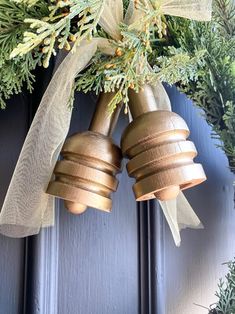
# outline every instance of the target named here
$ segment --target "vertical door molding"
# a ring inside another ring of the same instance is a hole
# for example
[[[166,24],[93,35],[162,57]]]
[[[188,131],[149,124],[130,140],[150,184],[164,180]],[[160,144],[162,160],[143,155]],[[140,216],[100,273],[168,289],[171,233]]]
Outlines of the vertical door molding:
[[[25,293],[24,302],[24,314],[34,314],[38,313],[49,314],[57,314],[58,312],[57,307],[58,301],[58,268],[59,246],[59,216],[58,212],[59,208],[59,202],[57,199],[56,204],[55,226],[54,227],[42,229],[39,235],[28,237],[26,241],[25,285],[24,289]]]
[[[23,312],[25,314],[57,314],[58,273],[59,229],[59,217],[58,213],[59,205],[59,201],[56,199],[55,206],[55,226],[51,228],[44,228],[41,230],[39,235],[32,236],[25,238],[24,261],[24,282],[23,289],[24,293]],[[29,102],[28,109],[28,129],[29,129],[44,92],[48,85],[55,67],[55,60],[53,60],[49,69],[45,70],[45,69],[38,68],[36,74],[37,79],[34,87],[34,91],[32,95],[28,95]]]
[[[139,265],[140,301],[140,314],[165,314],[164,279],[164,222],[162,213],[158,202],[154,200],[138,203],[138,221],[139,243]]]

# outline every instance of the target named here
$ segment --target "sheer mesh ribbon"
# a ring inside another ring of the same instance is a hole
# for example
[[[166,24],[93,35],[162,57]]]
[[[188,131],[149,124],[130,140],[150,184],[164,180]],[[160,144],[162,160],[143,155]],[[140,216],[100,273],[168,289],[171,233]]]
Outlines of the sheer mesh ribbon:
[[[86,67],[99,46],[103,53],[114,54],[114,48],[109,44],[108,40],[100,38],[82,42],[74,54],[69,53],[60,65],[53,77],[44,95],[27,136],[20,155],[0,213],[0,232],[10,237],[22,237],[38,233],[41,227],[53,226],[54,222],[54,198],[45,193],[48,183],[50,179],[57,159],[69,129],[71,114],[68,104],[73,87],[74,79],[79,72]],[[161,206],[172,231],[176,244],[180,243],[179,231],[183,226],[198,227],[200,222],[182,193],[177,199],[169,202],[161,202]],[[158,0],[157,4],[162,14],[174,15],[199,20],[209,20],[211,15],[211,1],[201,0],[194,1]],[[122,0],[106,0],[103,12],[99,23],[108,34],[115,40],[120,40],[119,24],[123,21],[123,5]],[[170,101],[163,87],[159,82],[153,88],[157,102],[160,106],[164,105],[170,109]],[[124,21],[129,24],[138,21],[141,12],[135,8],[134,1],[131,0]],[[143,0],[148,6],[152,6],[152,0]]]
[[[209,21],[211,18],[211,12],[212,0],[160,0],[155,2],[160,4],[159,5],[163,14],[168,15],[177,16],[200,21]]]
[[[0,232],[8,236],[15,237],[22,237],[38,233],[41,227],[45,227],[53,225],[54,221],[54,198],[45,193],[48,183],[50,179],[56,162],[69,128],[71,116],[71,110],[68,105],[75,77],[87,64],[96,51],[97,46],[97,42],[84,42],[77,50],[76,54],[68,54],[59,67],[53,77],[44,95],[27,136],[20,155],[4,201],[0,216]]]

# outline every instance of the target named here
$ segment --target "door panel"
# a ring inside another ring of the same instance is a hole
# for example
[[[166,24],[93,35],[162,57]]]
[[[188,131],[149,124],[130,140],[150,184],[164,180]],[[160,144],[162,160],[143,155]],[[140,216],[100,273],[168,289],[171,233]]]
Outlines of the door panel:
[[[32,267],[32,260],[34,260],[42,242],[37,241],[37,245],[32,245],[33,239],[38,237],[32,237],[21,239],[15,239],[4,236],[0,234],[0,248],[1,252],[0,257],[0,314],[34,313],[29,309],[28,304],[32,303],[36,306],[41,303],[38,299],[38,288],[36,295],[33,295],[33,290],[27,287],[32,287],[37,273],[42,273],[42,268],[40,264],[41,271],[37,271],[37,267]],[[7,106],[5,110],[0,110],[0,209],[1,209],[15,166],[34,114],[37,108],[44,91],[50,79],[53,68],[53,61],[51,68],[47,70],[38,69],[34,74],[39,78],[34,87],[34,93],[30,96],[28,92],[23,92],[18,95],[14,95],[11,99],[7,101]]]
[[[113,210],[110,215],[91,208],[82,216],[73,216],[64,209],[63,202],[56,202],[56,222],[54,227],[42,230],[39,235],[23,239],[11,239],[0,235],[0,270],[1,274],[0,289],[0,313],[9,314],[25,313],[30,314],[138,314],[202,314],[207,312],[193,303],[209,306],[215,300],[214,295],[218,280],[226,271],[222,263],[231,259],[235,250],[235,233],[234,229],[235,213],[233,209],[233,177],[227,167],[227,161],[222,151],[216,148],[210,137],[211,130],[200,116],[200,112],[182,95],[173,88],[168,88],[174,110],[183,116],[191,129],[191,138],[195,143],[199,152],[198,161],[202,162],[208,177],[207,182],[185,193],[193,207],[205,226],[205,230],[186,230],[182,232],[182,243],[180,248],[176,248],[166,222],[156,201],[136,204],[131,188],[133,181],[128,178],[125,168],[119,178],[120,182],[118,190],[113,197]],[[25,96],[13,97],[6,111],[0,111],[0,174],[1,178],[0,193],[0,200],[3,201],[16,161],[28,128],[29,121],[38,104],[49,77],[47,72],[47,80],[39,80],[31,101]],[[70,133],[87,130],[95,105],[95,96],[79,94],[76,98]],[[122,131],[128,123],[127,116],[121,115],[115,134],[115,139],[118,144]],[[32,102],[34,107],[28,107]]]
[[[28,129],[28,122],[27,99],[23,94],[12,98],[9,102],[6,110],[0,110],[0,207],[1,207],[21,148]],[[8,314],[17,313],[21,313],[23,306],[23,290],[22,288],[24,276],[24,239],[13,239],[0,235],[0,248],[1,252],[0,257],[0,313]]]
[[[204,230],[188,230],[182,231],[182,243],[180,248],[175,247],[168,227],[165,222],[162,229],[162,236],[164,243],[164,248],[161,253],[164,256],[159,260],[159,264],[163,258],[162,267],[164,294],[164,301],[162,300],[164,304],[164,310],[160,314],[189,314],[195,314],[208,313],[208,311],[195,305],[195,303],[207,307],[216,301],[214,294],[217,289],[218,280],[228,269],[221,264],[232,259],[235,252],[235,215],[233,199],[234,194],[233,185],[234,177],[228,168],[227,160],[221,149],[215,148],[216,141],[210,138],[211,129],[202,117],[202,112],[195,108],[189,100],[183,95],[177,92],[175,88],[167,89],[173,105],[174,111],[179,113],[187,122],[191,131],[190,137],[194,142],[198,150],[199,154],[197,161],[202,163],[208,178],[206,182],[196,187],[186,191],[185,194],[204,225]]]
[[[58,313],[63,314],[63,313],[116,314],[134,314],[138,313],[138,249],[137,214],[135,199],[132,192],[131,183],[125,171],[119,177],[120,181],[118,191],[113,197],[113,207],[111,215],[95,209],[88,209],[86,213],[77,217],[66,212],[61,202],[59,215],[60,225],[59,273],[59,283],[58,298],[59,302]],[[80,94],[76,99],[76,105],[71,126],[71,133],[87,130],[94,107],[94,102],[88,94],[88,96]],[[127,123],[127,116],[122,116],[118,124],[115,134],[115,141],[119,142],[122,131]]]

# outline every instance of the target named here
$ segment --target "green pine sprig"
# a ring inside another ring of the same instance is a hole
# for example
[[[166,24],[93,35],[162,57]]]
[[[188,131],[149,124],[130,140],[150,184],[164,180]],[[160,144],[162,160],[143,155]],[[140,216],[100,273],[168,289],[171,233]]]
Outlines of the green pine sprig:
[[[220,281],[218,285],[218,290],[216,293],[217,299],[218,297],[218,301],[216,304],[212,305],[209,314],[231,314],[235,313],[235,260],[225,264],[228,266],[228,273],[225,278],[225,280],[220,279]]]
[[[39,2],[33,6],[29,6],[24,3],[18,3],[7,0],[0,0],[0,82],[1,80],[0,89],[0,108],[5,108],[5,100],[9,98],[16,93],[20,93],[24,84],[26,84],[27,88],[31,91],[33,87],[34,78],[33,71],[38,64],[40,64],[42,58],[42,54],[38,48],[32,53],[19,57],[14,58],[14,60],[10,60],[9,56],[11,52],[17,45],[20,40],[22,40],[24,32],[28,29],[24,22],[25,18],[32,17],[40,19],[48,13],[47,5],[43,2]]]
[[[216,138],[221,142],[220,146],[224,151],[228,157],[230,169],[235,173],[235,114],[234,110],[235,104],[235,35],[234,31],[235,27],[235,3],[231,0],[214,0],[214,13],[212,22],[203,23],[176,18],[168,18],[168,35],[167,42],[163,43],[161,53],[166,57],[170,55],[173,46],[191,55],[196,55],[200,50],[204,49],[204,55],[200,66],[195,77],[187,82],[179,81],[177,85],[180,91],[185,93],[198,106],[204,110],[206,120],[212,127],[213,131],[212,136]]]
[[[159,32],[159,23],[149,24],[145,25],[145,21],[141,21],[143,27],[139,27],[138,30],[124,24],[120,25],[120,31],[122,36],[122,40],[117,42],[112,40],[110,42],[116,52],[113,56],[108,56],[98,52],[94,57],[88,69],[83,73],[78,75],[75,86],[76,90],[85,92],[94,91],[97,93],[104,92],[109,92],[118,91],[109,105],[110,112],[114,110],[117,104],[121,101],[128,105],[128,92],[129,88],[134,89],[137,93],[144,84],[153,84],[158,80],[167,82],[173,84],[181,80],[185,83],[191,79],[195,79],[199,68],[203,62],[202,57],[205,51],[200,51],[196,54],[192,56],[178,49],[172,48],[171,55],[167,57],[161,56],[155,58],[153,68],[149,63],[149,57],[153,53],[152,44],[162,37],[162,27],[161,30],[161,36]]]
[[[64,0],[54,1],[55,3],[49,6],[50,13],[42,19],[27,18],[23,21],[28,25],[29,31],[28,29],[24,34],[23,42],[18,44],[16,48],[11,53],[10,58],[27,54],[40,45],[41,45],[44,56],[43,65],[45,68],[49,66],[49,62],[52,54],[56,54],[56,48],[70,50],[71,48],[71,43],[73,43],[73,50],[75,50],[82,40],[93,36],[94,33],[104,6],[104,1],[98,0],[85,0],[81,1],[73,0]]]

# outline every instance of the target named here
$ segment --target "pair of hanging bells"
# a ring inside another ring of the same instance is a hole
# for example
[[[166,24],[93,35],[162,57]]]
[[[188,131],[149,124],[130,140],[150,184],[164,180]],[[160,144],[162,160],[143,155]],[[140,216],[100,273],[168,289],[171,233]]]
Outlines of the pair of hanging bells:
[[[180,191],[196,185],[207,179],[201,164],[194,163],[197,152],[193,142],[187,140],[190,133],[186,123],[178,114],[164,110],[158,110],[155,98],[151,87],[147,85],[138,93],[132,90],[129,91],[129,107],[133,120],[124,131],[121,140],[121,148],[115,145],[111,137],[120,113],[121,106],[117,106],[116,110],[111,115],[106,108],[113,97],[114,93],[102,93],[99,98],[93,118],[88,131],[83,133],[77,133],[66,140],[61,153],[63,160],[58,161],[54,170],[55,180],[49,183],[47,193],[63,199],[68,210],[73,213],[79,214],[85,211],[87,207],[93,207],[107,212],[111,211],[112,205],[111,194],[117,190],[118,182],[115,175],[121,171],[122,156],[126,156],[129,160],[127,164],[127,169],[129,176],[134,177],[136,182],[133,187],[136,200],[141,201],[156,198],[163,201],[176,198]]]

